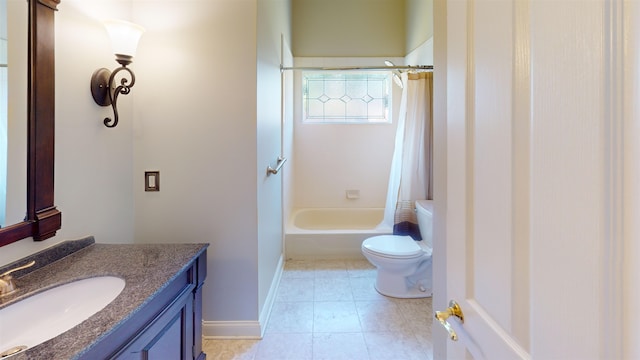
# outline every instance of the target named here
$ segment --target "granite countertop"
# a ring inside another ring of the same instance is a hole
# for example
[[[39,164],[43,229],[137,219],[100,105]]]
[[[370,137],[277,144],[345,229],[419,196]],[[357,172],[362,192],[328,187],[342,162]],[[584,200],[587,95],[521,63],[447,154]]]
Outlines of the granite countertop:
[[[117,297],[103,309],[72,329],[39,345],[10,357],[11,360],[36,359],[72,359],[77,357],[99,341],[107,334],[117,329],[119,325],[138,311],[166,286],[172,280],[206,250],[208,244],[96,244],[92,236],[78,241],[62,243],[50,249],[0,268],[0,274],[5,269],[14,267],[36,259],[36,265],[31,269],[22,270],[23,274],[16,272],[15,276],[18,292],[0,299],[0,308],[40,291],[77,280],[98,276],[118,276],[126,281],[125,287]],[[88,299],[92,294],[87,294]]]

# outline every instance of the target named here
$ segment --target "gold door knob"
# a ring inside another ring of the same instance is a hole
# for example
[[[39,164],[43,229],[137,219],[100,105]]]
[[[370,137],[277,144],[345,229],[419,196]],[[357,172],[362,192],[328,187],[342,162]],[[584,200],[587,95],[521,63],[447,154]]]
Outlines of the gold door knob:
[[[451,340],[457,341],[458,337],[457,335],[451,326],[447,321],[450,316],[454,316],[459,318],[462,323],[464,323],[464,316],[462,311],[460,307],[456,301],[451,300],[448,308],[444,311],[436,311],[435,317],[445,328],[448,332]]]

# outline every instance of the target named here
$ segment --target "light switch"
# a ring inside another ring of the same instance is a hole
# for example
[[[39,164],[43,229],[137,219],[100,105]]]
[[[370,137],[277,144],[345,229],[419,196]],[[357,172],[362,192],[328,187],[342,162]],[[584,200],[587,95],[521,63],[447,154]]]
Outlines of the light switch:
[[[145,191],[159,191],[159,171],[146,171],[145,174]]]

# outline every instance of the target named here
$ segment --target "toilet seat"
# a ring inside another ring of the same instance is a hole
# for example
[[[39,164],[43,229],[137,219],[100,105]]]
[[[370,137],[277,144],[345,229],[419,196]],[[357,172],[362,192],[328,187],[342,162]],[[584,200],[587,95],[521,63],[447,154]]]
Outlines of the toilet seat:
[[[369,238],[364,241],[362,245],[363,250],[365,250],[377,255],[390,258],[413,258],[421,256],[425,253],[412,237],[408,236],[388,235],[381,235]]]

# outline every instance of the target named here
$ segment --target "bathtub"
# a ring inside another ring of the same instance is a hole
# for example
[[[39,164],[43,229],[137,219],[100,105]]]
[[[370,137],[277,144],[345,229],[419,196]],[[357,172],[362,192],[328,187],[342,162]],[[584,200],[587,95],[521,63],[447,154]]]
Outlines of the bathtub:
[[[384,208],[306,208],[293,211],[285,228],[285,255],[287,259],[364,259],[360,248],[362,241],[369,237],[392,233],[392,229],[380,226],[383,216]]]

